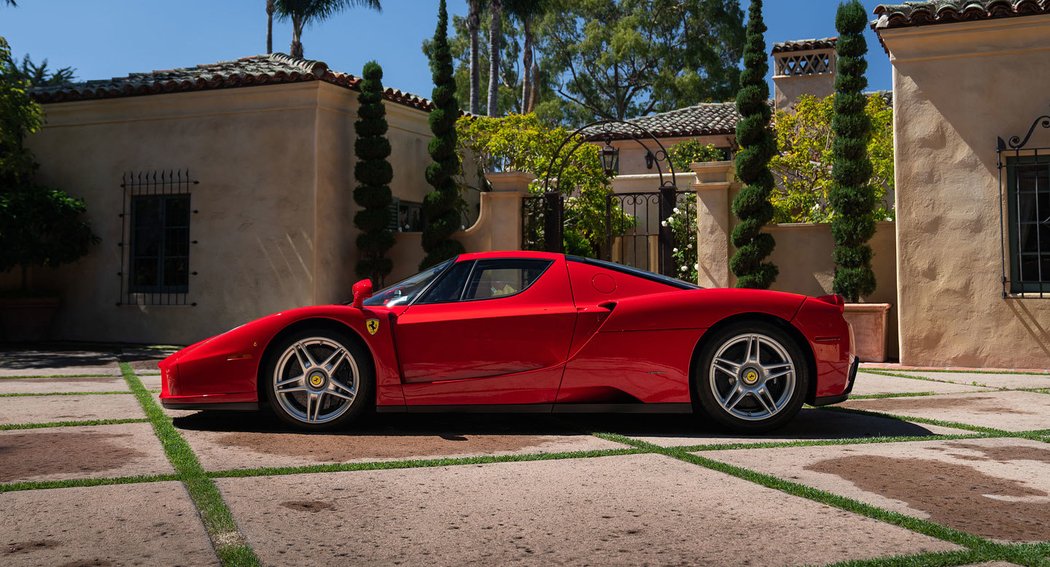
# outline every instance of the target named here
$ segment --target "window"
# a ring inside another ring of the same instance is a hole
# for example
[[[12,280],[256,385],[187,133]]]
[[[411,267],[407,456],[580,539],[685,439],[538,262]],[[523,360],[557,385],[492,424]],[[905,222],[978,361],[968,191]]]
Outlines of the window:
[[[1011,279],[1010,292],[1015,293],[1050,293],[1050,155],[1017,156],[1008,160],[1008,178],[1010,263]]]
[[[190,194],[175,194],[171,195],[139,195],[130,197],[130,271],[128,289],[129,293],[187,293],[189,280],[189,246]]]
[[[477,300],[501,298],[511,296],[520,293],[529,287],[548,269],[552,262],[543,260],[505,259],[507,260],[480,260],[475,264],[462,296],[462,300]]]
[[[367,306],[377,306],[381,305],[389,307],[409,304],[420,292],[424,290],[449,267],[452,261],[448,260],[379,291],[363,303]]]
[[[464,283],[469,275],[475,262],[471,261],[464,261],[456,264],[444,274],[420,300],[421,304],[439,303],[459,301],[461,296]]]
[[[422,203],[404,201],[394,198],[390,206],[390,222],[388,226],[389,230],[396,232],[422,232],[423,228]]]

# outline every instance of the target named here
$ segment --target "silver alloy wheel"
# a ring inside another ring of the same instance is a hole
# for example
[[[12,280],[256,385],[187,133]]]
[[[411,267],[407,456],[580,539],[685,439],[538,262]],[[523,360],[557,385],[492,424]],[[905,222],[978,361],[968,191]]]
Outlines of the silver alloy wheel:
[[[784,346],[774,339],[766,335],[753,333],[735,335],[722,344],[713,357],[708,373],[708,382],[715,399],[726,412],[737,418],[749,421],[762,421],[775,416],[789,404],[796,387],[796,371],[794,363]]]
[[[349,410],[356,396],[360,383],[360,373],[354,357],[342,344],[324,337],[310,337],[298,341],[287,347],[278,360],[272,378],[272,390],[276,399],[284,411],[295,420],[309,424],[324,424],[337,419]]]

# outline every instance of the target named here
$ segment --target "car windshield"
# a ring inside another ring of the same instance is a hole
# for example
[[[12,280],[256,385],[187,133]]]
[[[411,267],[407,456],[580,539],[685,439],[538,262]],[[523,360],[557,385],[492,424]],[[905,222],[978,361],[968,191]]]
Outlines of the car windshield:
[[[448,260],[377,292],[370,298],[364,301],[365,306],[385,306],[389,307],[411,303],[416,296],[422,291],[441,273],[452,264],[453,260]]]

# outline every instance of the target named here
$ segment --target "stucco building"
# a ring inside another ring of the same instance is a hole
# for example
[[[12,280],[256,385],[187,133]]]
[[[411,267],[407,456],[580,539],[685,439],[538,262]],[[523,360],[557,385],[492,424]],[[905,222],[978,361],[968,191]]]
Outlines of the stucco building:
[[[1050,0],[942,0],[878,6],[874,27],[893,65],[899,328],[902,364],[912,365],[1027,368],[1050,368],[1050,141]]]
[[[45,109],[47,125],[28,141],[41,165],[40,179],[86,200],[89,219],[102,242],[80,261],[57,270],[34,270],[37,287],[60,291],[63,298],[52,336],[75,340],[185,343],[196,341],[262,315],[295,306],[348,300],[357,260],[353,169],[358,77],[330,70],[324,63],[274,54],[182,69],[159,71],[36,91],[35,96]],[[385,95],[394,176],[391,188],[401,207],[391,211],[392,226],[398,227],[394,279],[413,273],[422,258],[417,209],[430,188],[424,177],[429,158],[428,100],[388,88]],[[478,195],[474,193],[469,208],[476,216]]]

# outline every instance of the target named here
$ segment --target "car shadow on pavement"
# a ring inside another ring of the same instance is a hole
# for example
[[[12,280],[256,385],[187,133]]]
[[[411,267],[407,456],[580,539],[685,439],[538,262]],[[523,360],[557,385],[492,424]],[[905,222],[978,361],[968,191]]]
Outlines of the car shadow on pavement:
[[[660,445],[664,438],[676,445],[709,444],[751,438],[774,441],[854,439],[876,437],[913,437],[936,436],[934,432],[924,426],[893,418],[806,408],[794,420],[776,431],[750,436],[728,431],[700,415],[676,414],[569,414],[549,415],[527,414],[375,414],[348,428],[317,433],[326,435],[436,436],[449,440],[465,440],[468,435],[586,435],[603,432],[643,438]],[[244,432],[301,434],[308,433],[285,424],[269,411],[251,412],[229,412],[216,411],[196,413],[175,418],[174,425],[181,429],[220,432]]]

